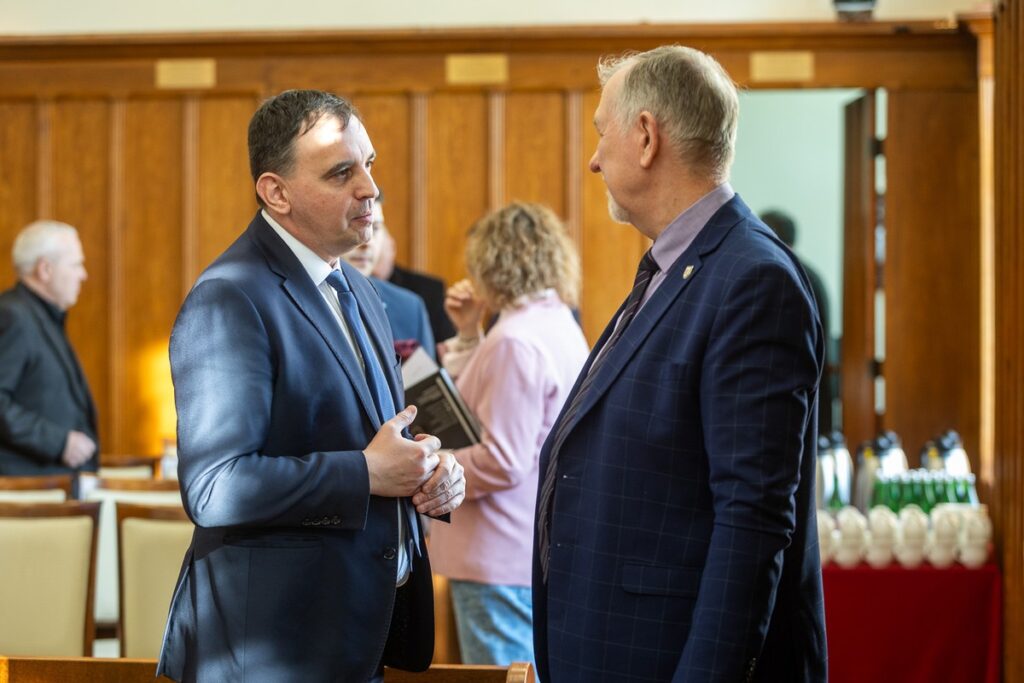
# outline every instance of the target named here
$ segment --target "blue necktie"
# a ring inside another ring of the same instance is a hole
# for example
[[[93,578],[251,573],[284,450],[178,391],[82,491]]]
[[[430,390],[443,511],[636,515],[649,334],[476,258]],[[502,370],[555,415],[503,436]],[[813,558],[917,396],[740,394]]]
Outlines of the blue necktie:
[[[382,369],[378,356],[374,350],[365,326],[359,312],[358,304],[345,276],[340,270],[334,270],[327,278],[328,284],[336,291],[343,316],[352,336],[352,340],[363,360],[366,380],[382,423],[388,420],[396,414],[396,410],[390,389]]]
[[[340,270],[333,270],[325,281],[336,291],[343,317],[351,333],[352,340],[363,360],[365,377],[382,423],[395,416],[396,410],[390,389],[381,367],[379,359],[372,346],[366,328],[360,315],[357,301],[345,276]],[[410,503],[399,504],[404,513],[407,553],[420,552],[417,513]]]

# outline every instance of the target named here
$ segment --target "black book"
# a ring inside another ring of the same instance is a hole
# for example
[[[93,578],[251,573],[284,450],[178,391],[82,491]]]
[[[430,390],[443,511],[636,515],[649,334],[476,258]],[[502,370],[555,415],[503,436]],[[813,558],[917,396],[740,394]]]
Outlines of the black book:
[[[480,443],[480,427],[475,417],[465,404],[447,371],[441,367],[434,372],[405,387],[405,403],[417,406],[417,418],[409,428],[413,436],[424,433],[438,437],[444,449],[456,449]]]

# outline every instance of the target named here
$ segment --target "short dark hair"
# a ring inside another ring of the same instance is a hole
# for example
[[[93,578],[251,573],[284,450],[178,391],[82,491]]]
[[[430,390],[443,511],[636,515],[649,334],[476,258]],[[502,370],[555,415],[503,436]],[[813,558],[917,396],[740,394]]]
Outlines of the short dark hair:
[[[761,214],[760,218],[767,226],[773,230],[780,239],[789,247],[793,247],[796,240],[796,226],[794,220],[787,214],[778,210],[770,210]]]
[[[287,90],[263,102],[250,121],[248,129],[248,144],[250,169],[254,182],[266,171],[285,175],[292,169],[294,162],[294,140],[309,131],[323,116],[332,116],[339,119],[344,130],[353,116],[358,118],[358,112],[349,101],[332,93],[315,90]],[[262,199],[257,195],[257,202],[263,207]]]

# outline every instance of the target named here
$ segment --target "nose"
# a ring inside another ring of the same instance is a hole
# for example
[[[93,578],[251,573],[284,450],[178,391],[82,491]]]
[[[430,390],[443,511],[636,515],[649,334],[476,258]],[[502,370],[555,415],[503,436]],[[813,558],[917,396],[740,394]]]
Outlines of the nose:
[[[601,169],[598,160],[598,155],[596,149],[589,162],[589,170],[593,173],[599,173]]]

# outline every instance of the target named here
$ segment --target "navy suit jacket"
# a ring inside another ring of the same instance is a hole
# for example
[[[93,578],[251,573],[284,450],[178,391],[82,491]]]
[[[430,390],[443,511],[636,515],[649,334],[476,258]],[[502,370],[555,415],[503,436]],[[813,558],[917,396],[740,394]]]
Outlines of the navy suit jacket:
[[[396,595],[398,516],[395,499],[371,496],[363,451],[381,424],[362,371],[331,310],[301,264],[259,214],[244,234],[202,274],[182,306],[171,336],[170,353],[178,421],[179,474],[184,505],[197,527],[172,599],[158,671],[178,680],[225,681],[366,681],[380,662],[406,669],[426,669],[434,649],[431,574],[425,553],[415,554],[399,628],[391,627]],[[342,263],[389,381],[396,407],[403,398],[391,333],[380,301],[369,283],[347,264]]]
[[[98,446],[95,406],[81,367],[61,325],[54,317],[55,311],[21,283],[0,295],[0,476],[22,476],[73,473],[60,459],[70,430],[79,430],[97,442],[97,454],[78,469],[97,470]]]
[[[549,577],[544,584],[535,552],[534,605],[536,652],[540,678],[546,683],[661,681],[825,681],[826,646],[813,488],[815,476],[815,402],[823,355],[823,339],[808,281],[791,252],[736,197],[719,210],[675,263],[597,371],[591,390],[574,416],[561,415],[551,433],[567,418],[572,426],[559,452],[552,516]],[[541,454],[541,481],[550,463],[551,436]],[[583,371],[584,375],[609,336],[610,324]]]
[[[386,313],[395,341],[415,339],[432,359],[436,360],[436,346],[424,301],[416,294],[392,283],[375,278],[370,279],[377,290],[384,305]]]

